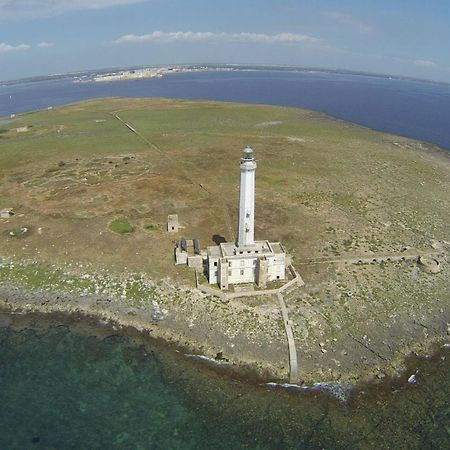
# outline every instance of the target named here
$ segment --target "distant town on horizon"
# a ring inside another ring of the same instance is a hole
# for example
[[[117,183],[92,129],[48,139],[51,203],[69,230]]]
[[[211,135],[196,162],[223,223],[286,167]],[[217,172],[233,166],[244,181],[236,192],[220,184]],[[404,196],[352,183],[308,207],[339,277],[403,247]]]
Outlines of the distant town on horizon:
[[[273,64],[273,65],[266,64],[224,63],[177,63],[173,64],[123,66],[93,69],[84,69],[77,71],[73,71],[62,73],[53,73],[8,80],[0,80],[0,86],[48,80],[52,80],[76,77],[93,77],[97,75],[113,74],[124,71],[130,71],[148,69],[169,69],[178,68],[182,71],[195,71],[228,70],[243,71],[247,70],[260,71],[288,71],[309,72],[363,76],[389,79],[413,81],[446,85],[450,85],[447,81],[383,73],[360,71],[336,68],[314,67],[306,67],[290,65]]]

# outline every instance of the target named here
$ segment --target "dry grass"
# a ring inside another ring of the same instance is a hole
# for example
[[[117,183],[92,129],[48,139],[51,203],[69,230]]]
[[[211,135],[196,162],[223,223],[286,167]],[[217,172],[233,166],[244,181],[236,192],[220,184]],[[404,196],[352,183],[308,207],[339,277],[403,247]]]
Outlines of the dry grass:
[[[177,213],[184,228],[180,236],[199,238],[202,246],[211,245],[213,234],[233,239],[237,221],[239,158],[244,145],[251,144],[258,159],[256,221],[256,238],[281,240],[296,258],[397,250],[405,246],[428,247],[432,239],[446,239],[449,235],[449,212],[450,184],[448,156],[425,144],[368,130],[312,112],[294,109],[224,103],[154,99],[108,99],[90,101],[21,116],[4,128],[32,125],[29,132],[20,134],[5,130],[0,143],[0,208],[13,206],[17,214],[8,221],[0,221],[1,246],[3,255],[59,262],[78,261],[119,271],[126,269],[146,272],[157,279],[166,276],[191,280],[190,271],[174,267],[172,259],[173,236],[163,232],[167,214]],[[108,224],[117,217],[126,217],[134,226],[135,232],[126,236],[108,232]],[[19,228],[25,224],[38,231],[21,240],[7,239],[2,231]],[[150,144],[134,134],[113,116],[113,111],[133,126]],[[145,226],[149,224],[155,224],[150,233]]]

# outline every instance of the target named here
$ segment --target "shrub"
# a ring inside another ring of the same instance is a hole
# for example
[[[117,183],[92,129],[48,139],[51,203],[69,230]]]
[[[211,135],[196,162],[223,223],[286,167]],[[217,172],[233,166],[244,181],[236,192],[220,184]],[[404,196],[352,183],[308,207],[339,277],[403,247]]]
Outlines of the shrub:
[[[151,224],[146,224],[144,225],[144,229],[151,231],[154,231],[158,229],[160,227],[156,224],[155,224],[149,223]]]
[[[130,233],[134,231],[134,227],[130,224],[126,218],[120,218],[113,220],[109,225],[109,229],[114,232],[121,234]]]

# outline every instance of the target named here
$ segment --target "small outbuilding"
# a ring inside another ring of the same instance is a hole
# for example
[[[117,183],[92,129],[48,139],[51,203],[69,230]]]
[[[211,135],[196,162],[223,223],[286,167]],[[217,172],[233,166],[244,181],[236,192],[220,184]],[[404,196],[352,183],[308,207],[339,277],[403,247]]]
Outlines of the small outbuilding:
[[[15,215],[11,208],[5,208],[7,209],[0,210],[0,218],[5,219],[7,219]]]
[[[176,214],[169,214],[167,220],[167,232],[172,233],[177,233],[179,230],[179,226],[178,215]]]
[[[192,268],[199,269],[199,270],[203,268],[203,257],[198,250],[199,250],[199,244],[197,239],[188,239],[182,238],[176,243],[175,252],[175,259],[176,265],[186,264]]]

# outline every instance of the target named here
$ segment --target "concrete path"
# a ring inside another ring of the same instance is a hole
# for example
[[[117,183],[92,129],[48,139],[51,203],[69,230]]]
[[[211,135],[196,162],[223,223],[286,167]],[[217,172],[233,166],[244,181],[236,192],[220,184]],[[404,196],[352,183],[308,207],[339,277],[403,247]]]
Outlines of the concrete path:
[[[290,369],[289,376],[289,383],[296,383],[298,380],[298,365],[297,354],[293,332],[291,322],[289,319],[286,305],[282,294],[277,292],[277,296],[279,303],[281,311],[287,339],[288,344]]]

